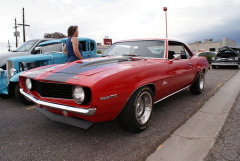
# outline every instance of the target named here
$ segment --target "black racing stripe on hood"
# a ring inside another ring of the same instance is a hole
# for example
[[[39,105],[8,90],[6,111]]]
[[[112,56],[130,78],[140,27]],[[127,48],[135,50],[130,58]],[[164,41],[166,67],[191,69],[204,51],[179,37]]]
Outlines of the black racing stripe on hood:
[[[64,82],[65,82],[70,79],[70,78],[75,76],[86,71],[87,71],[99,68],[106,66],[107,65],[98,65],[100,66],[95,66],[82,68],[78,69],[78,71],[74,73],[75,72],[70,73],[72,72],[68,73],[66,68],[64,71],[65,72],[61,72],[53,73],[45,78],[45,80],[51,81]],[[112,64],[106,64],[109,65],[114,65]]]
[[[53,73],[53,74],[45,78],[44,80],[50,81],[54,81],[63,83],[68,82],[66,81],[73,77],[77,75],[74,73]]]
[[[64,69],[60,70],[56,72],[52,72],[52,74],[46,77],[45,80],[51,81],[64,82],[65,82],[70,79],[70,78],[87,71],[92,70],[103,67],[108,66],[114,65],[115,63],[119,62],[121,58],[111,58],[113,59],[96,60],[92,61],[92,60],[81,63],[75,63],[75,64],[68,67]]]
[[[97,68],[105,66],[111,64],[120,62],[123,59],[121,58],[106,58],[104,59],[90,60],[82,62],[83,63],[77,63],[77,62],[70,66],[61,70],[57,71],[59,73],[80,73]]]

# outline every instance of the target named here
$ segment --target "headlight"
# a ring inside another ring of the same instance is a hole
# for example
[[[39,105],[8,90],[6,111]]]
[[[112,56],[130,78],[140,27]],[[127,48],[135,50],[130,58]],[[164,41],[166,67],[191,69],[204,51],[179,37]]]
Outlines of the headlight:
[[[16,69],[12,68],[10,70],[10,75],[11,77],[14,76],[17,71]]]
[[[26,88],[29,90],[33,89],[32,88],[32,84],[31,79],[27,78],[25,82]]]
[[[238,61],[238,57],[235,57],[235,60]]]
[[[215,60],[215,57],[212,57],[212,60]]]
[[[81,104],[83,103],[85,99],[85,95],[84,90],[81,86],[75,86],[73,90],[73,99],[74,99],[76,103]]]

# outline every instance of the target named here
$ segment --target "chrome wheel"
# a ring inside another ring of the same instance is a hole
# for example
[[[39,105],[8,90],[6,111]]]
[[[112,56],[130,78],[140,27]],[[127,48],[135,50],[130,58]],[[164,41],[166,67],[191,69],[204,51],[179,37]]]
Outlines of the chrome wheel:
[[[199,84],[200,82],[199,86],[201,90],[203,90],[205,82],[205,77],[203,71],[200,75],[200,80]]]
[[[136,117],[139,124],[141,124],[141,125],[146,123],[150,118],[152,110],[153,104],[152,98],[150,93],[148,92],[143,92],[138,98],[136,102],[135,108],[136,110]]]

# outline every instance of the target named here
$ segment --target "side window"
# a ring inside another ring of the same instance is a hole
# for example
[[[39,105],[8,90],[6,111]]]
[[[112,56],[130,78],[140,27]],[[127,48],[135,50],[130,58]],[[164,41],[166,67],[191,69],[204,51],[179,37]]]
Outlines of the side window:
[[[176,54],[180,54],[181,55],[181,59],[187,59],[188,57],[187,58],[185,50],[182,45],[183,44],[178,44],[174,45],[176,44],[172,45],[170,43],[169,47],[169,51],[168,56],[169,59],[173,59],[173,56]]]
[[[3,70],[6,70],[6,64],[1,67]]]
[[[90,42],[90,51],[94,51],[95,49],[95,43],[94,42]]]
[[[189,59],[191,56],[187,50],[185,49],[187,48],[184,48],[186,57],[186,59]]]
[[[85,52],[87,51],[86,45],[87,45],[86,41],[79,41],[79,42],[82,46],[82,51]]]

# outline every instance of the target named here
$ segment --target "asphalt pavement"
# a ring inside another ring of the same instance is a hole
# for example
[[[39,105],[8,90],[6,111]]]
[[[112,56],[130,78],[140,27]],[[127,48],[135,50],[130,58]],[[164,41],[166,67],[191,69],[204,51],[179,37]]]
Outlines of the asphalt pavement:
[[[154,114],[150,125],[147,130],[139,134],[133,134],[124,130],[114,121],[105,123],[97,124],[88,130],[81,129],[51,121],[43,116],[33,108],[35,106],[24,106],[14,98],[1,100],[0,101],[0,160],[87,160],[102,160],[106,161],[111,160],[134,160],[139,161],[144,160],[155,151],[157,147],[170,137],[172,133],[182,125],[198,111],[218,90],[223,85],[239,71],[235,69],[217,69],[208,71],[206,78],[206,83],[204,92],[200,95],[192,95],[188,89],[181,92],[155,105]]]

